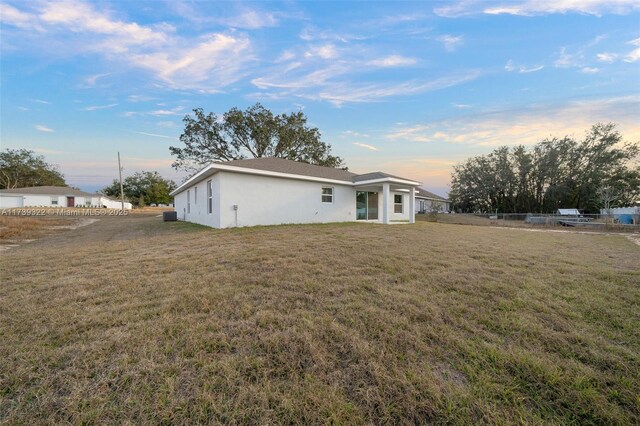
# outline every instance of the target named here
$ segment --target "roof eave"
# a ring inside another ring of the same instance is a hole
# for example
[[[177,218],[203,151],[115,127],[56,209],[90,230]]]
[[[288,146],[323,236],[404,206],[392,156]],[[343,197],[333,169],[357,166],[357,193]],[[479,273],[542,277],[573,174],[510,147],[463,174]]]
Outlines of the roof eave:
[[[225,164],[212,163],[196,174],[170,193],[172,197],[183,191],[188,187],[213,174],[219,171],[224,171],[262,176],[284,178],[334,184],[345,185],[352,185],[351,181],[318,177],[288,173],[269,171],[265,170],[234,166],[224,165]],[[213,173],[207,174],[208,171],[213,171]]]
[[[354,186],[359,186],[375,184],[382,183],[390,183],[401,184],[411,186],[418,186],[422,184],[419,182],[409,180],[390,177],[386,177],[384,178],[380,178],[362,181],[354,182]]]

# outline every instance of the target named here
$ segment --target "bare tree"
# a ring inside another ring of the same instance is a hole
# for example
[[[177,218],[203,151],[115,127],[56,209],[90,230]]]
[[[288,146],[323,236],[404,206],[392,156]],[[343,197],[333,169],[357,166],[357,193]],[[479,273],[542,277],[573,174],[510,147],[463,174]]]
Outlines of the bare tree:
[[[605,211],[607,216],[607,221],[612,219],[611,209],[612,203],[614,203],[619,199],[619,195],[618,191],[614,188],[610,186],[601,186],[597,191],[596,195],[598,202],[602,207]]]

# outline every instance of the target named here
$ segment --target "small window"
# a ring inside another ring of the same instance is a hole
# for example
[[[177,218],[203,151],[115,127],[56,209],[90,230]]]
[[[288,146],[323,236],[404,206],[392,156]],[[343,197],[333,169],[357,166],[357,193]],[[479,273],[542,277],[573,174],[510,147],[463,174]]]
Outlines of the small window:
[[[333,187],[322,187],[322,194],[321,199],[323,203],[333,203]]]
[[[51,205],[58,205],[58,198],[56,197],[54,198],[52,198],[51,201]]]
[[[197,194],[198,194],[197,190],[198,188],[196,187],[198,186],[194,187],[194,204],[197,204]]]
[[[190,201],[191,197],[190,196],[190,190],[187,190],[187,213],[190,213],[190,203],[191,205]]]
[[[394,212],[397,213],[403,213],[403,196],[400,194],[394,194]]]
[[[208,213],[211,214],[213,210],[212,207],[213,207],[212,203],[213,201],[212,180],[207,181],[207,205]]]
[[[90,206],[91,204],[91,199],[86,199],[85,202],[86,205]]]

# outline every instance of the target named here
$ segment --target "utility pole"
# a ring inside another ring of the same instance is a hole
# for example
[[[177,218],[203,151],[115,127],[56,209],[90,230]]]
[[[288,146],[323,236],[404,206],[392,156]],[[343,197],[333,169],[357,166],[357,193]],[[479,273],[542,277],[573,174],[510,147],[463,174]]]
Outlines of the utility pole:
[[[120,185],[121,205],[121,209],[124,214],[124,196],[123,189],[122,174],[122,170],[120,158],[120,154],[118,151],[118,157],[119,177]]]

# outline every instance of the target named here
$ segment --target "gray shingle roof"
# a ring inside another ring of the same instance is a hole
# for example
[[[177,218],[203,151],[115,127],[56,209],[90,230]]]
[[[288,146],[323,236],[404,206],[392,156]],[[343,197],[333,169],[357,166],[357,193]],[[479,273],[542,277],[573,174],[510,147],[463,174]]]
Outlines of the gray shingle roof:
[[[416,197],[421,198],[433,199],[437,200],[448,201],[447,199],[438,195],[425,190],[422,188],[416,188]]]
[[[309,164],[275,157],[266,157],[261,158],[238,160],[216,163],[219,164],[275,172],[292,174],[352,182],[354,177],[358,175],[346,170]]]
[[[52,195],[75,196],[101,196],[100,194],[88,193],[74,188],[59,186],[39,186],[37,187],[31,187],[7,189],[0,190],[0,193],[13,194],[21,194],[44,195]]]
[[[264,157],[251,159],[235,160],[216,163],[219,164],[275,172],[285,173],[351,182],[358,182],[383,178],[393,178],[405,180],[412,180],[380,172],[373,172],[359,175],[346,170],[309,164],[301,162],[273,157]]]
[[[405,180],[412,180],[396,176],[382,172],[378,171],[376,172],[372,172],[355,176],[353,180],[354,182],[358,182],[371,180],[385,178],[393,178]]]
[[[175,195],[181,192],[194,183],[204,179],[219,170],[224,170],[224,168],[216,169],[216,166],[230,166],[249,169],[287,174],[354,183],[383,178],[393,178],[413,182],[413,180],[400,177],[381,172],[368,173],[359,175],[342,169],[313,165],[307,163],[279,158],[273,157],[264,157],[260,158],[246,159],[211,163],[202,169],[171,192],[171,195]]]

